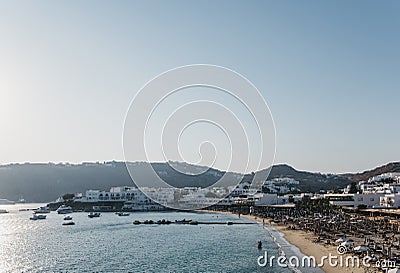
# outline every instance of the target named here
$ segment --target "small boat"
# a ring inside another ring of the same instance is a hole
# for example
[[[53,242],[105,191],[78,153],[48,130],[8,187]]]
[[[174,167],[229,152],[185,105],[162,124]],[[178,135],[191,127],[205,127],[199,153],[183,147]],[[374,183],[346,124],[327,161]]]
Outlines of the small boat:
[[[119,216],[128,216],[131,214],[124,212],[120,212],[116,214]]]
[[[192,225],[198,225],[198,222],[196,221],[190,221],[189,224]]]
[[[0,209],[0,214],[8,213],[8,211],[4,209]]]
[[[193,220],[189,220],[184,219],[180,220],[175,220],[175,224],[188,224]]]
[[[70,206],[62,205],[56,210],[58,214],[65,214],[72,213],[72,208]]]
[[[88,215],[89,219],[90,218],[100,217],[101,215],[101,213],[97,212],[90,212]]]
[[[142,223],[141,222],[137,220],[136,219],[133,223],[134,225],[138,225]]]
[[[159,220],[155,223],[158,224],[171,224],[171,221],[163,219],[161,220]]]
[[[69,222],[64,222],[61,224],[65,226],[70,225],[74,225],[76,224],[72,221],[67,221]]]
[[[46,213],[50,213],[50,208],[48,207],[41,207],[34,210],[35,213],[42,213],[40,214]]]
[[[72,220],[72,217],[71,216],[67,216],[63,218],[65,219],[63,220],[67,221]]]
[[[0,205],[13,205],[16,203],[13,201],[11,201],[7,199],[0,199]]]
[[[152,220],[146,220],[142,223],[147,224],[154,224],[154,221]]]
[[[30,217],[30,220],[42,220],[46,219],[46,215],[34,214]]]

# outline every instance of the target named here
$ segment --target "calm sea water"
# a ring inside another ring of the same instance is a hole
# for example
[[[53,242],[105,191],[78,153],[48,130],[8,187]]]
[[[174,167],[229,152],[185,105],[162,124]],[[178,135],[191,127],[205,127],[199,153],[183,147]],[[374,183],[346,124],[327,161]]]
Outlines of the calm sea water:
[[[292,272],[286,268],[260,268],[257,264],[257,258],[264,252],[257,249],[257,241],[262,239],[264,248],[272,255],[278,255],[278,249],[267,232],[259,224],[245,225],[200,225],[196,226],[184,225],[132,225],[133,220],[157,220],[162,219],[177,220],[185,218],[201,221],[219,221],[252,222],[249,220],[230,215],[204,214],[185,212],[166,212],[132,213],[127,217],[120,217],[112,213],[103,213],[100,218],[88,218],[86,213],[70,213],[76,226],[62,226],[63,216],[53,212],[47,215],[47,220],[30,221],[31,211],[18,211],[22,208],[36,208],[41,204],[23,204],[18,205],[0,206],[0,208],[7,209],[10,213],[0,215],[0,272],[279,272]]]

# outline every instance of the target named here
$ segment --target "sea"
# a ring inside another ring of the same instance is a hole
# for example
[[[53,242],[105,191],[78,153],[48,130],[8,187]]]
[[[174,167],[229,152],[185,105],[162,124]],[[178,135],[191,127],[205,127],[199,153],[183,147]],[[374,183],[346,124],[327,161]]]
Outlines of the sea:
[[[0,214],[0,272],[145,272],[274,272],[278,273],[293,272],[290,268],[274,265],[261,267],[257,262],[258,258],[268,252],[268,256],[282,254],[282,251],[289,252],[293,255],[301,255],[301,253],[289,244],[274,229],[265,229],[262,225],[251,220],[233,215],[190,212],[134,212],[127,216],[119,216],[114,213],[102,213],[100,218],[88,218],[87,213],[81,212],[69,214],[73,219],[75,226],[62,226],[64,216],[53,212],[47,214],[47,219],[34,221],[29,219],[33,212],[20,210],[36,208],[44,204],[16,204],[14,205],[1,205],[0,209],[6,209],[10,213]],[[251,223],[228,225],[133,225],[134,220],[152,220],[156,221],[161,219],[174,220],[188,219],[207,222],[220,222]],[[263,250],[257,249],[257,242],[262,240]]]

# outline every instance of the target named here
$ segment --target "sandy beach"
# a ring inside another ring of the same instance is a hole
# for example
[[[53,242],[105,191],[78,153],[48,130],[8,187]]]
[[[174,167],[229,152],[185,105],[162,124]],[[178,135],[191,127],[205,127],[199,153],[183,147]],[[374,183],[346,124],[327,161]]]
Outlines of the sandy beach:
[[[310,234],[300,230],[289,230],[286,226],[272,225],[275,228],[284,234],[284,238],[290,243],[298,247],[302,253],[306,255],[315,257],[317,261],[321,261],[322,256],[328,256],[330,252],[333,255],[338,255],[335,246],[327,246],[320,244],[312,242],[312,237]],[[336,273],[343,272],[360,273],[365,272],[363,268],[333,267],[326,263],[322,268],[323,271],[327,273]]]
[[[241,215],[241,217],[247,218],[258,222],[262,224],[264,220],[265,225],[269,225],[276,229],[280,232],[284,234],[284,238],[291,244],[296,246],[304,254],[308,256],[312,256],[316,258],[318,264],[323,256],[329,256],[329,252],[332,255],[338,255],[337,251],[335,246],[329,246],[313,242],[314,236],[311,234],[301,230],[294,230],[288,229],[288,226],[284,225],[279,225],[274,223],[270,223],[268,219],[264,219],[257,217],[250,215]],[[329,273],[362,273],[366,272],[370,273],[374,272],[378,272],[377,270],[372,268],[342,267],[338,266],[336,267],[330,266],[328,262],[325,262],[323,267],[321,268],[324,272]],[[214,213],[233,214],[229,212],[201,210],[200,212]]]

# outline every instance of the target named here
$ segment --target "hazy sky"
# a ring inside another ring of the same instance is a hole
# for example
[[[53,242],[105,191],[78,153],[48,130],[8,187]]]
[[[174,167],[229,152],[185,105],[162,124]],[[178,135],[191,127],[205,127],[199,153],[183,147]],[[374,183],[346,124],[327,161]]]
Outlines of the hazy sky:
[[[400,159],[400,128],[399,124],[400,80],[400,2],[394,1],[1,1],[0,9],[0,163],[19,162],[69,162],[123,160],[122,143],[122,129],[125,115],[131,100],[142,85],[161,72],[179,66],[195,63],[210,63],[230,68],[244,75],[256,85],[268,103],[275,121],[277,146],[276,163],[289,163],[299,169],[327,172],[358,171]]]

